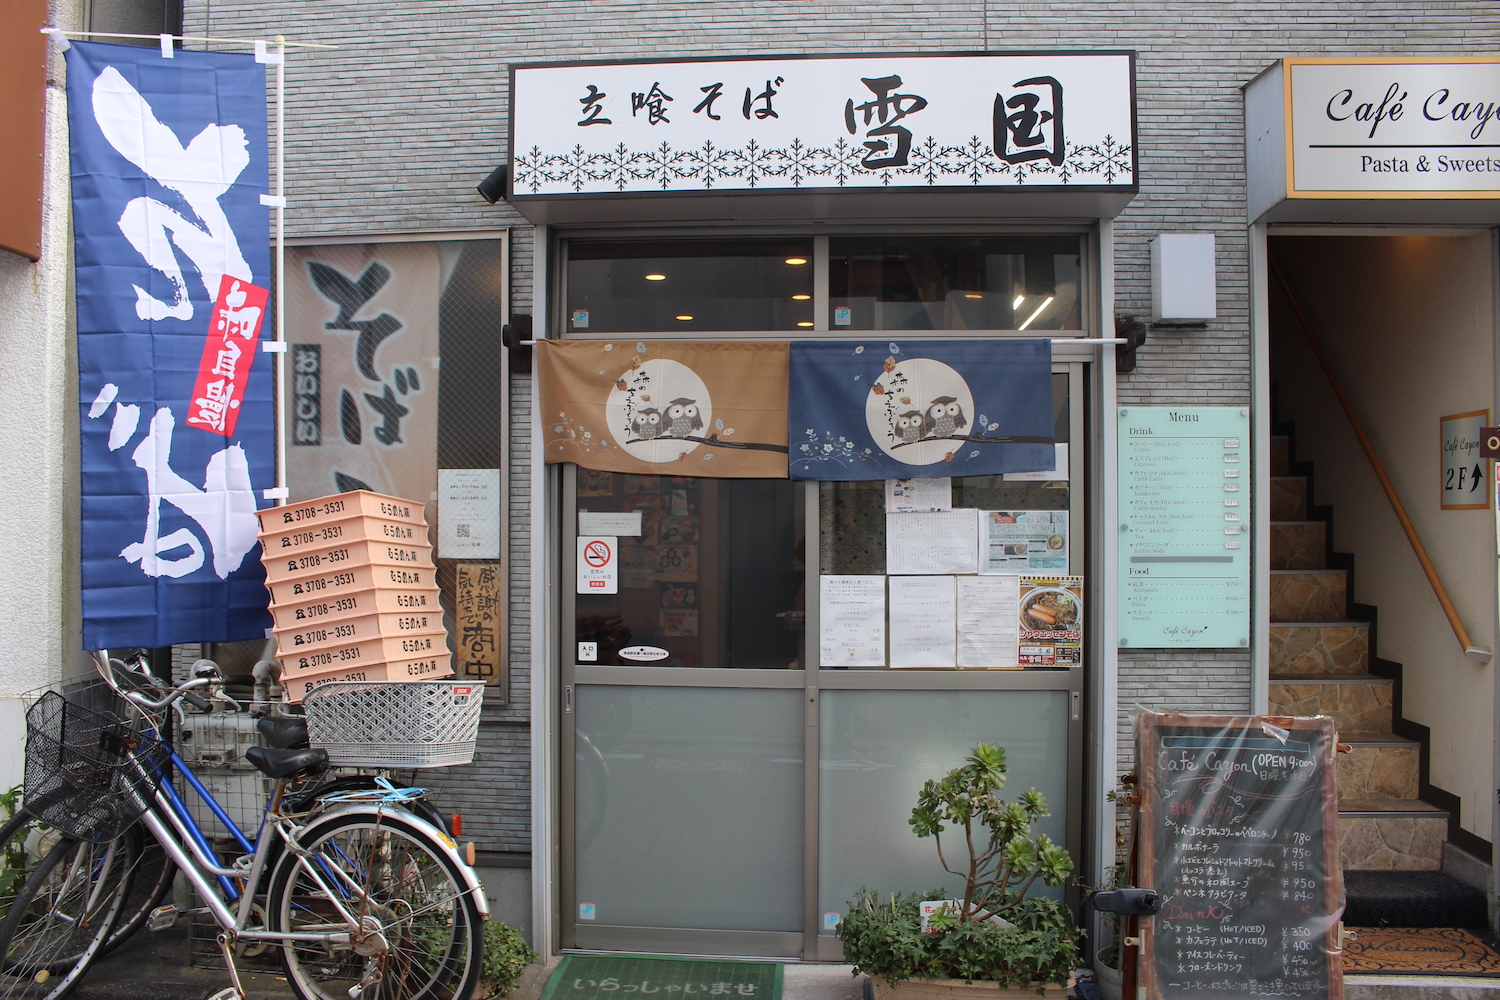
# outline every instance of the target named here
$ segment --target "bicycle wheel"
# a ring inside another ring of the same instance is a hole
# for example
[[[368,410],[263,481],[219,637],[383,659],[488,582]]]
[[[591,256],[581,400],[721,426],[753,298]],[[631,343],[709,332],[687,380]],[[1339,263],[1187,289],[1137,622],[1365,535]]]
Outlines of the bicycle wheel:
[[[124,836],[139,838],[128,876],[128,890],[120,915],[100,952],[101,957],[112,952],[144,927],[152,911],[164,903],[171,892],[178,868],[154,835],[138,822]]]
[[[482,961],[482,919],[458,866],[427,833],[400,812],[340,814],[312,823],[298,835],[299,845],[307,851],[308,866],[301,865],[297,854],[283,851],[272,877],[267,909],[272,931],[346,933],[351,930],[334,901],[367,926],[377,920],[389,948],[366,958],[349,946],[300,941],[281,945],[286,979],[301,1000],[347,1000],[350,988],[380,977],[364,989],[364,1000],[468,1000],[476,986]]]
[[[101,845],[64,838],[44,854],[19,887],[0,926],[0,969],[6,976],[0,983],[3,996],[43,1000],[54,1000],[71,989],[100,952],[118,918],[129,890],[129,875],[138,839],[125,836]]]

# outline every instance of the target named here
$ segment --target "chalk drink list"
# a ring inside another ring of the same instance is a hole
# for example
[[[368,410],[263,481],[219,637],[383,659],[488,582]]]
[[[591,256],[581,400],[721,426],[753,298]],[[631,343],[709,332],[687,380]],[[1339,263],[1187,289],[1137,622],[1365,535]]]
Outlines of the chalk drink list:
[[[1156,888],[1163,901],[1158,915],[1141,921],[1139,981],[1147,997],[1174,1000],[1193,998],[1342,997],[1342,970],[1338,939],[1342,892],[1337,836],[1337,803],[1332,755],[1336,744],[1332,719],[1237,717],[1146,713],[1137,720],[1137,748],[1141,799],[1138,832],[1138,884]]]

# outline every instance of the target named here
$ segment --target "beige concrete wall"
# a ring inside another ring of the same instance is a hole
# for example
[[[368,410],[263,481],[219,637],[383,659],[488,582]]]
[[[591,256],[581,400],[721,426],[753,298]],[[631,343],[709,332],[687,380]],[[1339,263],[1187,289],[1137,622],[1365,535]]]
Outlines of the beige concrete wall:
[[[1271,246],[1367,430],[1474,643],[1496,649],[1496,555],[1494,514],[1488,510],[1441,510],[1439,417],[1489,408],[1494,416],[1494,265],[1488,233],[1471,236],[1272,237]],[[1350,427],[1272,277],[1272,368],[1279,395],[1279,419],[1296,421],[1295,459],[1315,461],[1314,502],[1334,506],[1333,548],[1355,555],[1353,600],[1379,607],[1378,656],[1404,664],[1404,717],[1432,729],[1431,782],[1461,797],[1461,826],[1491,840],[1491,813],[1494,668],[1465,657]]]

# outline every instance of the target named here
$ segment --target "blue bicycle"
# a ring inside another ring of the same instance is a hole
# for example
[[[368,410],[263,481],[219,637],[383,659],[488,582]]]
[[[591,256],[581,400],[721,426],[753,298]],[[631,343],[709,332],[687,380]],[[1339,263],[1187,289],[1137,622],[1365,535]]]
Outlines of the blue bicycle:
[[[233,982],[219,997],[244,997],[234,959],[237,946],[279,944],[288,982],[302,1000],[369,997],[396,1000],[467,1000],[482,965],[482,922],[489,917],[483,893],[442,822],[420,793],[368,775],[328,781],[329,754],[307,746],[305,722],[292,718],[263,717],[258,725],[268,746],[249,749],[245,757],[275,782],[260,830],[248,837],[176,754],[159,738],[169,711],[210,705],[199,692],[218,683],[212,673],[172,687],[118,660],[97,656],[100,674],[128,713],[97,712],[50,692],[28,710],[26,807],[0,833],[6,856],[6,889],[13,889],[0,922],[0,991],[12,996],[59,997],[74,985],[92,962],[145,925],[167,926],[178,914],[161,903],[179,869],[221,929],[218,940]],[[227,864],[217,855],[167,776],[174,766],[246,853]]]

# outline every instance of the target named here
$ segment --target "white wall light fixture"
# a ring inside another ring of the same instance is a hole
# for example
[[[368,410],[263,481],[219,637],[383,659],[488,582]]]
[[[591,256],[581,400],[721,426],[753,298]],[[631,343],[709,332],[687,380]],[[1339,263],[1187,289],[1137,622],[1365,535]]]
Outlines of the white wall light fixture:
[[[1151,322],[1163,325],[1201,325],[1216,318],[1216,276],[1215,235],[1206,233],[1162,233],[1150,241],[1151,298],[1152,303]]]

